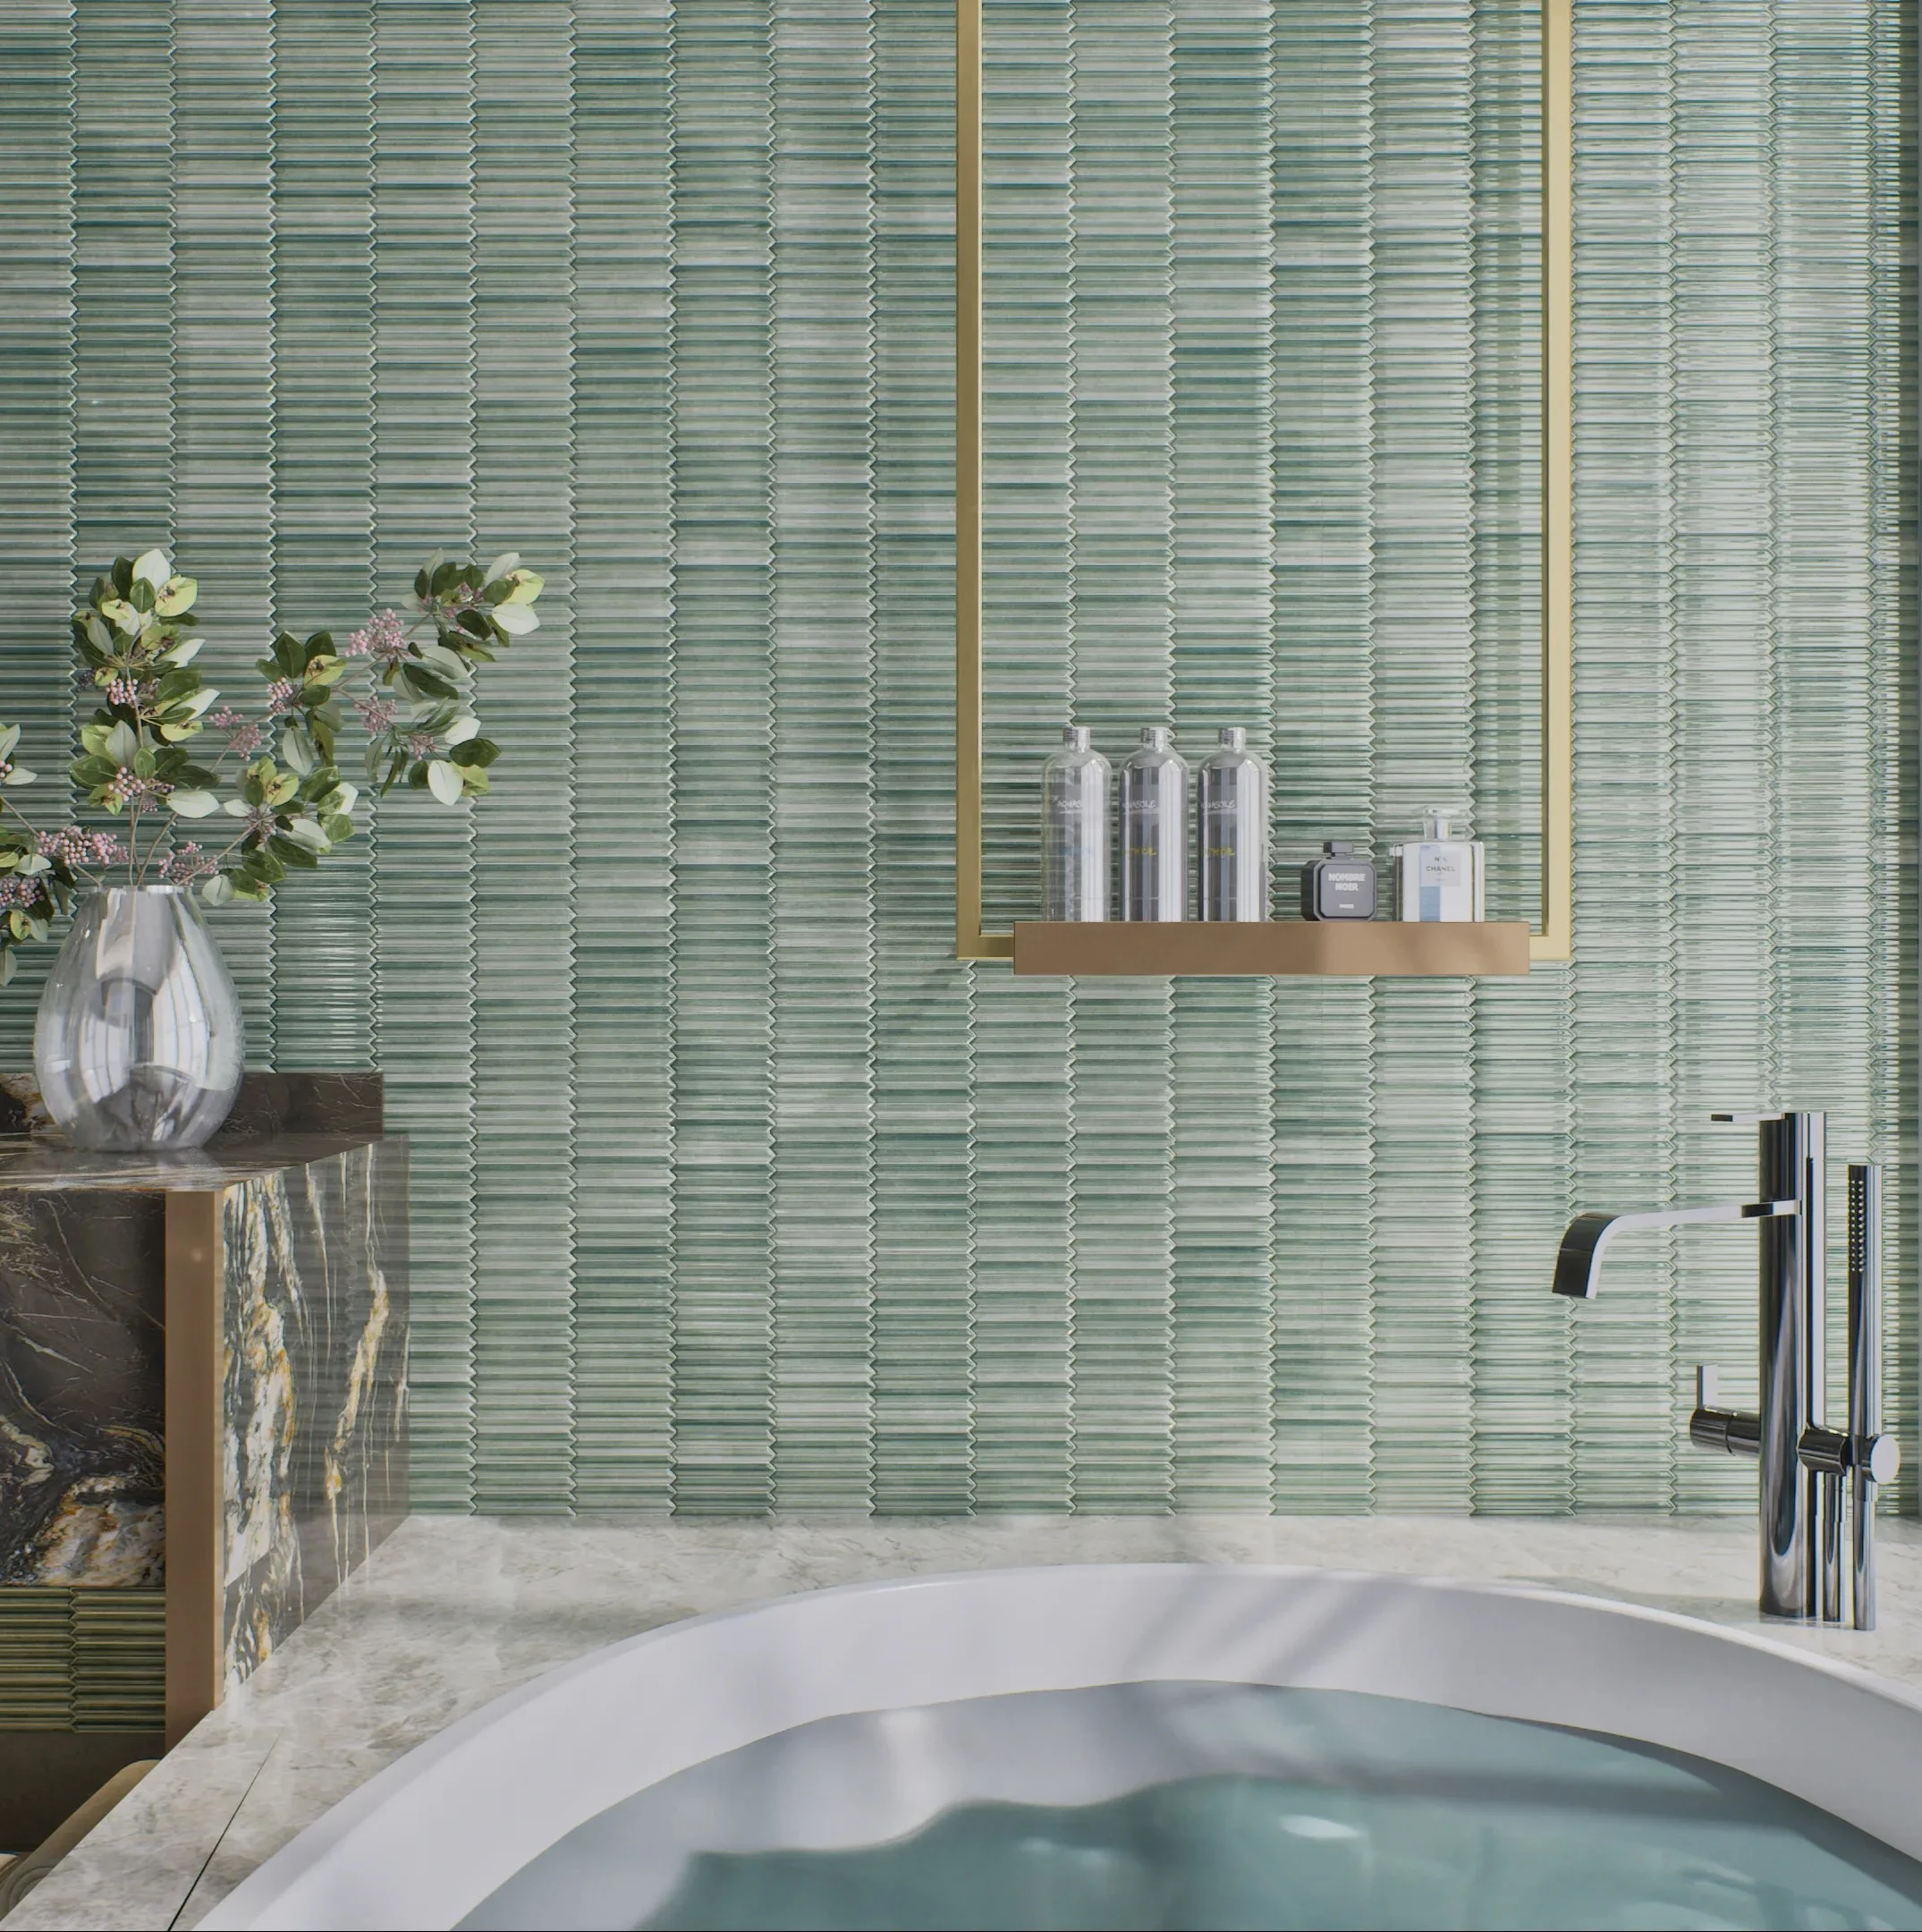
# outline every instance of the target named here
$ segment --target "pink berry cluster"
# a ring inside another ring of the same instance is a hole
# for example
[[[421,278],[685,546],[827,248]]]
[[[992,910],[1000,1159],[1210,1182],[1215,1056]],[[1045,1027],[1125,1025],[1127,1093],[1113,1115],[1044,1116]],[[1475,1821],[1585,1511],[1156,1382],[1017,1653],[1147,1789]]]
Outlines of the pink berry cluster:
[[[392,609],[384,611],[348,639],[344,654],[351,657],[368,657],[384,667],[390,667],[404,660],[411,654],[402,621]]]
[[[75,824],[55,833],[38,834],[38,844],[42,856],[63,862],[72,869],[89,865],[113,865],[131,862],[131,852],[116,835],[105,832],[89,832]]]
[[[178,885],[189,885],[217,871],[217,860],[195,843],[184,842],[169,852],[161,868],[162,877],[166,882]]]

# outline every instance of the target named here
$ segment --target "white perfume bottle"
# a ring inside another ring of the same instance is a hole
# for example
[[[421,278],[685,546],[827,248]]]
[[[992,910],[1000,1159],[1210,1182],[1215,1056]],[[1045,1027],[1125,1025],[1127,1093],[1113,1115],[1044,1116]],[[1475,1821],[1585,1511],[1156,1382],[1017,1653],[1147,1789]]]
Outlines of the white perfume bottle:
[[[1484,919],[1484,848],[1480,842],[1451,836],[1452,811],[1435,807],[1425,814],[1423,837],[1391,848],[1394,865],[1397,918],[1406,922],[1471,922]]]

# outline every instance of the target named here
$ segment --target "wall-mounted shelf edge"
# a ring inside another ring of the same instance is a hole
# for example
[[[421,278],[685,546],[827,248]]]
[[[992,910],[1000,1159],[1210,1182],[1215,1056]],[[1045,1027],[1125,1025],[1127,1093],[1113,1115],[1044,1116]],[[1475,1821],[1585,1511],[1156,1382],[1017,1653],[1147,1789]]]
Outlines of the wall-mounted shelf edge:
[[[1530,960],[1530,928],[1524,922],[1439,923],[1301,920],[1237,923],[1173,922],[1016,922],[1009,946],[1016,975],[1105,976],[1512,977],[1528,975]]]

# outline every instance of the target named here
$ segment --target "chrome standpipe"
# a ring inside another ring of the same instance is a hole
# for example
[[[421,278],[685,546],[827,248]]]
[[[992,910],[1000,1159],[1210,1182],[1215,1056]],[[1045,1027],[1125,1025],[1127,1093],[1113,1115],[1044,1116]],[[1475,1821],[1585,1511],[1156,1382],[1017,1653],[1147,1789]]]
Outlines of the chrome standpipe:
[[[1721,1407],[1716,1368],[1700,1366],[1688,1434],[1694,1446],[1757,1460],[1761,1544],[1760,1611],[1771,1619],[1843,1621],[1842,1521],[1846,1493],[1850,1527],[1850,1597],[1855,1628],[1875,1628],[1873,1527],[1875,1487],[1893,1478],[1900,1462],[1897,1442],[1881,1430],[1880,1172],[1869,1165],[1850,1167],[1849,1415],[1845,1432],[1825,1427],[1826,1201],[1825,1115],[1805,1112],[1712,1118],[1758,1128],[1759,1200],[1624,1215],[1584,1214],[1569,1225],[1557,1257],[1554,1291],[1578,1299],[1591,1298],[1599,1284],[1602,1253],[1616,1235],[1636,1230],[1743,1220],[1759,1224],[1759,1411],[1752,1413]]]

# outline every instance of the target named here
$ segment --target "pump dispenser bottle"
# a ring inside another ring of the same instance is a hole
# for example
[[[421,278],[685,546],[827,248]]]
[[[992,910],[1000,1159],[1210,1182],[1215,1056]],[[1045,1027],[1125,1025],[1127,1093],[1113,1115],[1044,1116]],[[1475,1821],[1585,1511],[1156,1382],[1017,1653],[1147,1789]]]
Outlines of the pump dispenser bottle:
[[[1125,920],[1183,921],[1188,914],[1187,765],[1173,750],[1167,727],[1144,727],[1140,747],[1122,767],[1120,784],[1122,855],[1121,918]]]
[[[1219,749],[1199,767],[1197,784],[1197,863],[1198,918],[1215,921],[1266,921],[1269,916],[1268,784],[1266,766],[1246,749],[1246,731],[1240,727],[1223,727],[1218,733]]]
[[[1110,916],[1110,764],[1093,746],[1088,728],[1071,725],[1063,729],[1061,748],[1045,763],[1043,783],[1044,919],[1050,921],[1105,921]]]

